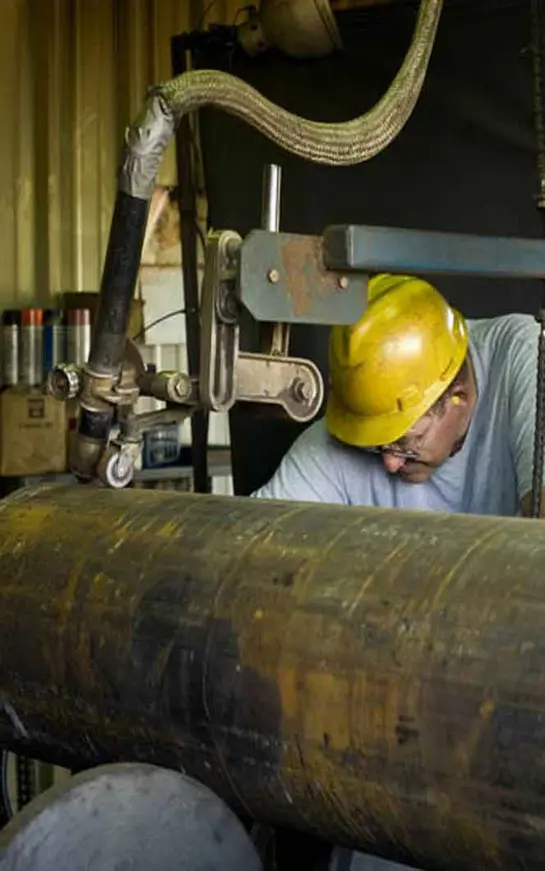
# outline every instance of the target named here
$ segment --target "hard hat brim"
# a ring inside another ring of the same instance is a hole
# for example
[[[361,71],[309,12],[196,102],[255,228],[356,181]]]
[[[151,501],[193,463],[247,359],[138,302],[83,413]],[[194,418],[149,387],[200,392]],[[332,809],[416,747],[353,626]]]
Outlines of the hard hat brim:
[[[403,436],[426,411],[414,413],[418,409],[412,409],[408,412],[397,412],[393,415],[370,418],[364,418],[352,414],[330,391],[326,407],[326,425],[329,433],[338,440],[351,446],[364,448],[373,447],[394,443]],[[429,409],[435,400],[433,399],[425,410]]]

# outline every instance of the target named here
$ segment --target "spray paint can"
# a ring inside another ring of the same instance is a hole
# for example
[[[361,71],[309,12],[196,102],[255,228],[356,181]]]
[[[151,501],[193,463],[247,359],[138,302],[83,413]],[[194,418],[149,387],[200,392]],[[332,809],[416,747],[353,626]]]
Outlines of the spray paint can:
[[[87,363],[90,351],[91,337],[91,313],[89,309],[72,309],[67,311],[67,343],[66,362],[80,366]]]
[[[42,384],[44,379],[43,352],[43,309],[29,308],[21,310],[21,321],[19,357],[19,382],[26,386],[37,386]]]
[[[2,321],[2,387],[11,387],[16,386],[19,380],[19,351],[20,329],[21,319],[19,310],[7,310],[3,312]]]
[[[44,358],[44,368],[46,376],[56,365],[65,361],[66,354],[65,345],[65,331],[63,321],[63,312],[60,310],[46,310],[44,314],[44,327],[43,336]]]

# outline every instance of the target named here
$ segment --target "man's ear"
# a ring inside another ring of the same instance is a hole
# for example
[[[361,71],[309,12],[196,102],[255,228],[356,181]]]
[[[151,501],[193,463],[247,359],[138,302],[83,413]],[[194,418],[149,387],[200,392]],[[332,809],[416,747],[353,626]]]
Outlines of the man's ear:
[[[449,400],[454,406],[458,406],[468,401],[468,391],[467,387],[463,384],[458,384],[451,389]]]

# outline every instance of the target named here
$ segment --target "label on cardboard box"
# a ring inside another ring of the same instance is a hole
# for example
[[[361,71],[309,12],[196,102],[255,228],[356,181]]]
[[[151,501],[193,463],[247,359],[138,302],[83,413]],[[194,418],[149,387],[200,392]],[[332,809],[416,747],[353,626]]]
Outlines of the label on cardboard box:
[[[0,474],[4,476],[17,476],[40,475],[56,472],[64,472],[67,467],[67,431],[66,410],[63,403],[37,390],[24,390],[14,388],[3,391],[0,395]]]

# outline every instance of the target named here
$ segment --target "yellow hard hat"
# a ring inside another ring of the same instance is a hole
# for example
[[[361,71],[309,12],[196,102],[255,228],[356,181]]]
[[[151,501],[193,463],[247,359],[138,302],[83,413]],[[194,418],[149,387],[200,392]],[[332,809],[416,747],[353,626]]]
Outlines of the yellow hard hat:
[[[377,275],[370,279],[368,290],[368,306],[360,320],[354,325],[332,327],[329,356],[330,374],[330,390],[326,411],[326,424],[330,433],[342,442],[359,447],[379,446],[395,442],[409,430],[420,417],[426,413],[454,379],[466,356],[468,343],[467,327],[463,316],[452,308],[435,288],[425,281],[411,276]]]

